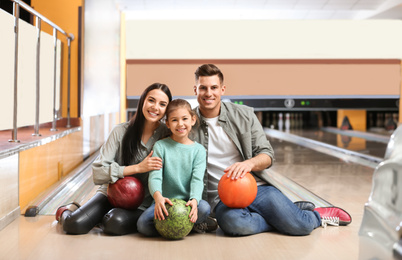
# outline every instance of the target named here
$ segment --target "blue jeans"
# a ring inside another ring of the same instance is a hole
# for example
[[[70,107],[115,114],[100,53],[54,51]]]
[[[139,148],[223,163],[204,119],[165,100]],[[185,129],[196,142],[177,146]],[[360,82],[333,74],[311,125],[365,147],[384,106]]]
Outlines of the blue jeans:
[[[149,208],[144,211],[140,217],[137,222],[137,228],[138,232],[148,237],[158,236],[159,234],[155,227],[154,222],[154,212],[155,204],[153,203]],[[210,214],[211,207],[210,207],[209,203],[204,200],[200,200],[200,201],[197,208],[198,210],[198,217],[196,223],[196,224],[204,222]]]
[[[220,201],[215,208],[216,218],[220,228],[228,235],[235,236],[239,236],[250,235],[263,232],[272,231],[277,231],[282,234],[299,236],[310,234],[313,230],[321,225],[321,218],[318,212],[312,211],[301,210],[279,190],[275,186],[262,185],[258,187],[257,197],[251,205],[243,209],[239,209],[229,208]]]

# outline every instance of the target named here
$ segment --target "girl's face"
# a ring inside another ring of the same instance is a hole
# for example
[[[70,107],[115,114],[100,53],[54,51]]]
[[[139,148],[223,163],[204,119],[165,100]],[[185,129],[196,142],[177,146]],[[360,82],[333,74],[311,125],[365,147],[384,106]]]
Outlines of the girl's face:
[[[142,111],[146,120],[150,122],[158,122],[165,114],[167,106],[169,102],[169,98],[168,97],[162,90],[158,89],[154,89],[149,92],[145,98],[143,106]]]
[[[175,109],[169,114],[166,124],[167,126],[171,131],[172,133],[172,139],[176,141],[179,141],[188,138],[188,136],[190,132],[196,121],[196,117],[191,115],[187,108],[183,107],[179,107]]]

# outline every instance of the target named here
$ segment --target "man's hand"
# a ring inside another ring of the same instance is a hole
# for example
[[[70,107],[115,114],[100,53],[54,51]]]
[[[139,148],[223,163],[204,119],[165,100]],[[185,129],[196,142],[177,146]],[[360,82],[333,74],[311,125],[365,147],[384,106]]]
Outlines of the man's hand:
[[[228,178],[235,179],[242,178],[244,177],[246,173],[250,172],[252,169],[252,165],[247,159],[246,161],[240,162],[235,163],[230,166],[224,170],[225,173]]]
[[[246,160],[242,162],[237,162],[233,164],[224,170],[225,174],[226,172],[227,177],[234,179],[243,178],[247,172],[258,171],[264,170],[265,169],[272,164],[272,162],[271,157],[266,154],[260,154],[250,159]]]

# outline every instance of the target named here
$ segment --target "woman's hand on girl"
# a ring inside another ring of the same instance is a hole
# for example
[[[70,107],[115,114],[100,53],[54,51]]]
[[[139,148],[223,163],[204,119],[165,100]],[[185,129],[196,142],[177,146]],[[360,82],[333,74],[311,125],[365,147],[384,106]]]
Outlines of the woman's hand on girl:
[[[158,170],[162,168],[162,159],[158,157],[152,157],[153,151],[151,151],[149,155],[140,163],[136,166],[138,166],[138,171],[139,173],[148,172],[152,170]]]

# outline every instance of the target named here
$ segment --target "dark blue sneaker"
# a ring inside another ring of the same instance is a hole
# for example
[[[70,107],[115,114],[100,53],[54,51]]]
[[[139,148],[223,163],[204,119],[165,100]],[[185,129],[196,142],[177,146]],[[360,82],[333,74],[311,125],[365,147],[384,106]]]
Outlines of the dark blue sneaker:
[[[314,211],[315,207],[315,204],[311,202],[307,201],[298,201],[293,203],[297,206],[302,210],[313,211]]]

